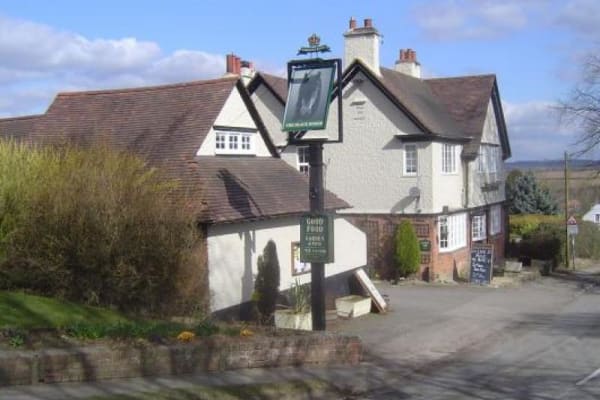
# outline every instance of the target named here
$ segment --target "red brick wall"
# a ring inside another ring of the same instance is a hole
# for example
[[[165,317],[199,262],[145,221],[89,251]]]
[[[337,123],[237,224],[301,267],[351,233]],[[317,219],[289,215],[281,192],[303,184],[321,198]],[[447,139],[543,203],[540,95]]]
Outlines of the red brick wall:
[[[46,383],[89,381],[146,376],[157,376],[178,375],[245,368],[282,367],[314,364],[329,365],[347,364],[356,366],[362,359],[362,343],[358,337],[353,336],[312,333],[275,337],[231,338],[216,336],[188,344],[172,345],[130,344],[62,349],[51,349],[35,351],[3,351],[0,355],[0,386]]]
[[[437,246],[436,242],[435,223],[435,217],[427,216],[422,216],[414,217],[402,215],[372,215],[355,215],[347,217],[352,223],[360,228],[367,234],[368,250],[368,266],[383,279],[389,279],[393,277],[393,273],[395,266],[393,254],[394,252],[394,244],[393,237],[397,226],[403,220],[409,220],[415,228],[416,233],[419,240],[429,240],[431,247],[431,251],[421,251],[421,264],[420,269],[416,276],[420,279],[427,280],[431,279],[433,257],[432,253]]]
[[[467,227],[467,246],[451,252],[439,252],[437,232],[437,215],[423,216],[389,215],[382,214],[362,214],[347,217],[352,223],[360,228],[367,234],[368,250],[368,265],[372,273],[376,273],[383,279],[392,279],[395,266],[393,255],[394,249],[393,235],[396,227],[402,220],[408,219],[413,224],[419,240],[428,240],[431,244],[431,251],[421,251],[421,266],[417,278],[424,280],[437,281],[448,281],[469,278],[470,263],[471,231],[471,218],[468,216]],[[504,264],[506,224],[503,223],[501,232],[493,236],[489,236],[485,242],[494,245],[494,265],[500,265]],[[489,233],[489,207],[484,208],[487,215],[486,219]],[[503,211],[503,217],[507,214]]]

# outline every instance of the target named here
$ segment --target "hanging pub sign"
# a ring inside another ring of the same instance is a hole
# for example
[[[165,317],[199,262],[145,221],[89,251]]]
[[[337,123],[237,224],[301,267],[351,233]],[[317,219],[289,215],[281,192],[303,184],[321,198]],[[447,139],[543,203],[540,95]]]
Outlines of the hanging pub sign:
[[[330,263],[334,262],[334,239],[333,216],[325,214],[306,214],[301,217],[300,226],[300,261],[307,263]]]
[[[337,65],[335,60],[310,59],[292,61],[288,63],[288,96],[285,108],[283,122],[283,131],[322,130],[326,128],[327,119]]]

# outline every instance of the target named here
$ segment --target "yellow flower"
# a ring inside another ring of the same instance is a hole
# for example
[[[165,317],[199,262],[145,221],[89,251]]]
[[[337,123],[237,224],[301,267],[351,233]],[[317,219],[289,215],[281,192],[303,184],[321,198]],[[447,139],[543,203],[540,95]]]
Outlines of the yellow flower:
[[[247,328],[245,328],[240,331],[240,336],[245,337],[253,336],[254,334],[254,332]]]
[[[177,336],[177,340],[184,342],[189,342],[195,338],[195,334],[193,332],[187,331],[183,331]]]

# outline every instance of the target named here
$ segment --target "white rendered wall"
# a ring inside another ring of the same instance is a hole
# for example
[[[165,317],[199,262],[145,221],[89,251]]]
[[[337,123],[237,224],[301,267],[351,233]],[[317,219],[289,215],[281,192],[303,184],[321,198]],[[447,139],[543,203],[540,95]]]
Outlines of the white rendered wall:
[[[497,165],[499,166],[496,174],[491,174],[478,172],[478,158],[469,163],[469,206],[474,207],[505,201],[505,170],[500,149],[498,156]],[[500,141],[495,112],[491,100],[490,100],[486,117],[483,128],[481,144],[491,144],[500,146]],[[498,187],[496,190],[482,191],[482,187],[493,182],[498,182]]]
[[[595,216],[600,213],[600,204],[596,204],[585,214],[583,215],[582,220],[596,223]]]
[[[250,114],[247,109],[237,88],[234,87],[223,107],[216,119],[213,125],[227,127],[246,128],[258,130],[253,135],[254,146],[256,150],[256,156],[265,157],[272,157]],[[215,130],[211,128],[205,139],[197,152],[199,156],[207,156],[215,155]]]
[[[355,59],[359,59],[374,72],[377,76],[381,76],[380,67],[379,49],[380,45],[379,35],[374,33],[356,34],[348,33],[345,38],[344,69],[348,67]]]
[[[442,153],[443,143],[435,142],[432,145],[433,175],[433,204],[431,213],[440,213],[446,205],[450,211],[464,208],[464,164],[461,159],[462,145],[455,145],[456,173],[447,174],[442,172]]]
[[[324,144],[325,183],[327,188],[349,203],[353,208],[339,211],[355,213],[413,213],[420,209],[422,213],[430,212],[432,204],[431,191],[432,174],[431,151],[431,143],[418,143],[418,163],[419,173],[417,177],[408,177],[403,175],[403,143],[394,136],[404,134],[417,134],[422,132],[363,75],[359,73],[353,82],[346,86],[343,97],[344,133],[343,144]],[[332,112],[328,121],[328,130],[337,130],[337,114]],[[409,189],[417,185],[421,191],[419,202],[409,196]],[[363,81],[355,85],[357,79]]]
[[[485,117],[481,143],[495,144],[500,145],[500,141],[496,117],[493,105],[491,98],[488,104],[486,118]]]
[[[250,300],[254,287],[254,281],[257,271],[257,259],[270,239],[275,241],[281,270],[280,279],[280,290],[289,289],[297,277],[301,283],[310,282],[310,273],[292,277],[291,243],[300,241],[299,217],[288,217],[270,220],[233,224],[225,224],[209,227],[207,241],[208,249],[209,283],[211,299],[211,311],[218,311]],[[325,276],[335,275],[362,266],[366,265],[366,236],[362,231],[342,218],[337,216],[334,223],[335,253],[335,263],[325,265]]]
[[[394,67],[396,71],[416,78],[421,79],[421,67],[419,63],[413,62],[397,62]]]
[[[285,146],[287,143],[287,133],[281,130],[284,111],[284,107],[268,89],[264,85],[260,85],[251,97],[257,110],[263,121],[268,131],[275,146]]]
[[[289,145],[282,150],[280,154],[281,159],[291,166],[296,169],[298,169],[298,165],[297,148],[295,145]]]

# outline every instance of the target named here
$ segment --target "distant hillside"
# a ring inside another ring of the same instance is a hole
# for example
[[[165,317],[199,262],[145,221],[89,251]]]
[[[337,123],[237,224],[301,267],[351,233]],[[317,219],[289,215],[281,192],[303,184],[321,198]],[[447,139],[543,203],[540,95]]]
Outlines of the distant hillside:
[[[507,171],[511,171],[515,169],[524,170],[560,170],[564,169],[564,160],[544,160],[542,161],[524,161],[506,162],[505,166]],[[569,160],[569,169],[600,169],[600,161],[596,160]]]

